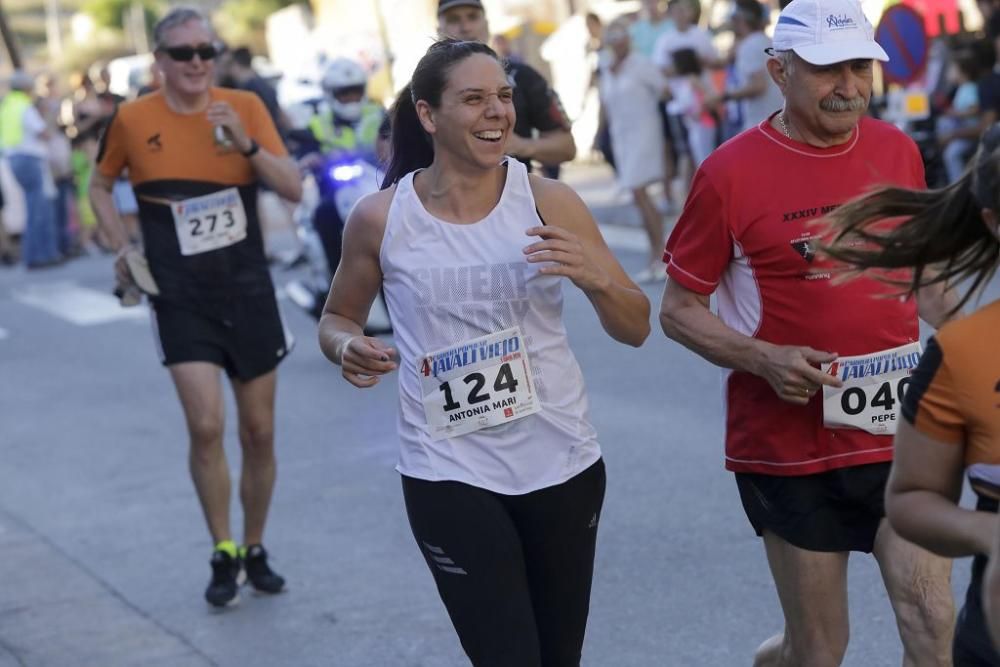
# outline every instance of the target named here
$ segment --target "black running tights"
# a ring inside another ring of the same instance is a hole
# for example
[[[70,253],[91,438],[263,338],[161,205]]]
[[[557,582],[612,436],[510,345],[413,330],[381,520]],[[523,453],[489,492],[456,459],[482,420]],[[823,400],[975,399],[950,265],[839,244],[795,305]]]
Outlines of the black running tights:
[[[605,490],[605,468],[602,460],[563,484],[522,495],[503,495],[458,482],[430,482],[403,476],[402,486],[410,524],[465,651],[475,667],[577,667],[580,663],[589,605],[598,524]]]

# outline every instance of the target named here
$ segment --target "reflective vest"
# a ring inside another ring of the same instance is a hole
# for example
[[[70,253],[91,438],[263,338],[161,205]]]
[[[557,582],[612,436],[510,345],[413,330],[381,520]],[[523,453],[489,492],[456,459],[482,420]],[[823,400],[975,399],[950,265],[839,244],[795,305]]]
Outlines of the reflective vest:
[[[334,124],[332,111],[315,115],[310,119],[309,128],[315,139],[319,142],[322,153],[329,153],[343,151],[353,151],[361,148],[370,150],[374,147],[378,134],[378,129],[385,113],[379,105],[373,103],[369,103],[364,105],[360,119],[352,125]]]
[[[21,144],[24,138],[24,128],[23,117],[28,108],[32,106],[32,99],[27,93],[17,90],[11,90],[0,103],[0,149],[5,150],[16,147]]]

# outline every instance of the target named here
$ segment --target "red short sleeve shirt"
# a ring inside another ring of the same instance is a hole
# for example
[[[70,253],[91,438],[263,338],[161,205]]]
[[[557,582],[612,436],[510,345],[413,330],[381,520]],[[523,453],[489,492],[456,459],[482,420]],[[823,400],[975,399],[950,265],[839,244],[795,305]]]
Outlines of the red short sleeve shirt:
[[[686,288],[703,295],[715,294],[720,319],[740,333],[780,345],[801,345],[846,356],[876,352],[915,341],[920,336],[914,300],[886,296],[892,289],[868,277],[833,285],[827,262],[815,255],[824,227],[815,221],[847,201],[879,185],[897,185],[910,188],[925,188],[922,160],[914,143],[891,125],[865,117],[847,144],[820,150],[786,139],[766,121],[721,146],[704,162],[696,174],[683,212],[667,243],[664,258],[670,278]],[[781,475],[807,475],[838,468],[892,460],[891,436],[875,436],[858,430],[830,429],[823,426],[821,394],[804,407],[782,402],[764,379],[745,372],[727,372],[724,383],[727,406],[726,457],[728,470]]]

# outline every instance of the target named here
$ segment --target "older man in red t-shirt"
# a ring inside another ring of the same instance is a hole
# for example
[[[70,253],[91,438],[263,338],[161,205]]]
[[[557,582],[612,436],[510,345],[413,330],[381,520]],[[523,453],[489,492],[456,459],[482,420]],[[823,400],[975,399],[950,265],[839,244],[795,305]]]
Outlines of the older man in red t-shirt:
[[[660,315],[664,333],[726,370],[725,384],[727,413],[726,464],[734,473],[747,516],[763,541],[785,617],[785,630],[758,648],[756,665],[839,665],[845,653],[849,634],[846,576],[850,551],[871,552],[878,560],[895,613],[908,665],[948,665],[954,614],[949,582],[950,563],[904,541],[885,523],[883,499],[900,396],[919,351],[918,315],[935,326],[945,318],[951,296],[940,289],[921,292],[916,299],[879,299],[886,285],[867,277],[839,284],[831,281],[831,265],[815,254],[821,230],[812,221],[877,184],[925,188],[922,161],[914,143],[894,127],[865,116],[872,89],[873,60],[887,60],[856,0],[793,0],[779,17],[767,70],[785,97],[784,109],[716,150],[699,168],[683,213],[665,249],[669,278]],[[718,315],[710,311],[711,294],[717,297]]]

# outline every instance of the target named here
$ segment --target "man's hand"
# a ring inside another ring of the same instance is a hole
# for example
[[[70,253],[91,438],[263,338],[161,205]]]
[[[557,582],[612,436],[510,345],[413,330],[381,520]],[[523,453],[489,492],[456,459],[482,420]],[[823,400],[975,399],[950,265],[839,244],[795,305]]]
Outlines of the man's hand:
[[[508,134],[505,150],[506,154],[525,159],[532,159],[534,151],[533,140],[519,136],[512,131]]]
[[[237,150],[244,153],[251,149],[252,143],[245,130],[239,116],[227,102],[219,101],[211,104],[207,110],[207,119],[215,126],[220,126],[224,128],[227,134],[233,142]]]
[[[761,348],[762,357],[754,371],[759,376],[766,379],[780,399],[794,404],[806,405],[810,400],[823,386],[841,387],[843,383],[837,378],[816,368],[819,364],[833,362],[839,356],[835,353],[819,351],[803,346],[784,346],[762,343]]]

